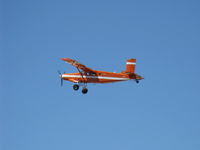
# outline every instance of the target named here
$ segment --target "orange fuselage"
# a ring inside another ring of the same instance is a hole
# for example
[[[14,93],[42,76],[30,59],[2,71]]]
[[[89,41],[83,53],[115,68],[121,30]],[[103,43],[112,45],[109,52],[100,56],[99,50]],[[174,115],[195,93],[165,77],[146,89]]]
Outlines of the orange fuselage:
[[[139,80],[143,79],[142,77],[134,73],[117,73],[101,71],[95,71],[92,73],[72,73],[62,74],[61,77],[65,80],[67,80],[76,83],[108,83],[123,81],[131,80],[132,79]]]

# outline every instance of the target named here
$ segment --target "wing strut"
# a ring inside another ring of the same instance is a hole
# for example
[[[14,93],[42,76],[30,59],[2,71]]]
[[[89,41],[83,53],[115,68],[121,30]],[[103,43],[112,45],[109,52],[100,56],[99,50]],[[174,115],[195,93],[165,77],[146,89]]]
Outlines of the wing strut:
[[[83,76],[83,74],[78,67],[76,67],[79,73],[80,73],[83,80],[84,81],[85,80]],[[86,83],[85,81],[84,83]]]

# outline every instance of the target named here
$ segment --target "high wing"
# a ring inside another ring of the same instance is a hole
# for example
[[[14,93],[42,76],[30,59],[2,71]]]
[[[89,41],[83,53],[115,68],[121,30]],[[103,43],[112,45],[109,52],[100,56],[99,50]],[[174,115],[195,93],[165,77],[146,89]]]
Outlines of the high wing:
[[[95,72],[90,68],[89,68],[75,60],[68,58],[62,58],[60,59],[72,65],[78,69],[83,70],[85,72]]]

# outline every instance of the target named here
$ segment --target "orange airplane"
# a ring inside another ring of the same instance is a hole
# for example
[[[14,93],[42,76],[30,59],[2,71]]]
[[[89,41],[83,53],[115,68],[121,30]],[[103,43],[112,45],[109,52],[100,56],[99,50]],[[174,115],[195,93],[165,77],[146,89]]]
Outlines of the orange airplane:
[[[109,83],[123,81],[131,80],[135,80],[137,84],[138,82],[139,84],[139,80],[145,79],[139,75],[135,73],[136,59],[128,59],[126,62],[126,70],[119,73],[110,72],[93,70],[94,69],[89,68],[84,65],[80,63],[75,60],[68,58],[62,58],[60,59],[72,65],[77,68],[78,72],[79,73],[67,73],[61,74],[59,70],[58,73],[60,74],[61,82],[61,87],[63,84],[63,80],[66,80],[75,83],[73,86],[73,88],[76,92],[78,90],[80,86],[83,86],[82,91],[83,94],[86,94],[88,91],[87,87],[87,83]]]

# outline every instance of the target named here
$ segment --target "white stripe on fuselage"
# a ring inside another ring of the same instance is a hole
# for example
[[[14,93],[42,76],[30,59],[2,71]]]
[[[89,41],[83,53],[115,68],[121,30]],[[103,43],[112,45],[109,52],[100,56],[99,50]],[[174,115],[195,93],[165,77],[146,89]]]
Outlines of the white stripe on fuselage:
[[[98,76],[85,76],[84,74],[83,78],[96,79],[101,79],[114,80],[129,80],[129,78],[124,78],[112,77]],[[78,78],[82,78],[82,76],[80,75],[62,75],[62,77],[69,77]]]

